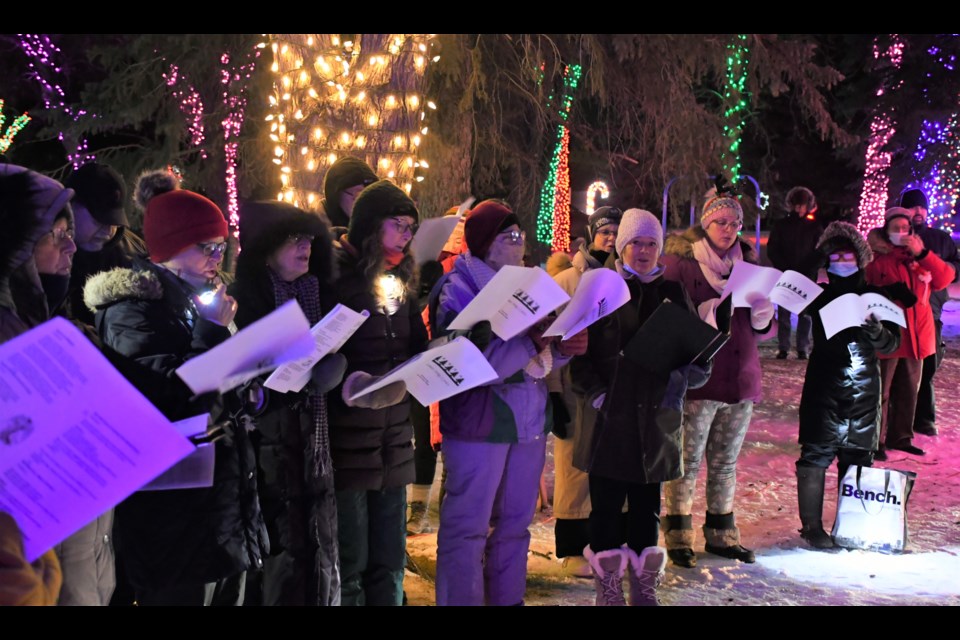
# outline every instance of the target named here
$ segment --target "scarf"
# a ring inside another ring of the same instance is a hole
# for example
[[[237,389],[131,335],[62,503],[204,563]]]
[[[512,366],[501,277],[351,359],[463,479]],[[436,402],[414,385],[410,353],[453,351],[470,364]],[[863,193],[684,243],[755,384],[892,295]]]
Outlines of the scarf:
[[[276,308],[291,299],[296,299],[312,327],[322,318],[319,287],[319,280],[313,275],[308,273],[291,282],[287,282],[280,278],[271,268],[266,267],[274,291]],[[308,391],[309,405],[311,409],[314,431],[312,441],[313,475],[315,478],[327,476],[332,470],[332,461],[330,455],[327,395]]]
[[[743,259],[743,253],[739,242],[737,240],[722,259],[710,245],[706,237],[693,243],[692,246],[694,259],[699,263],[701,270],[711,287],[718,293],[722,293],[735,263]]]

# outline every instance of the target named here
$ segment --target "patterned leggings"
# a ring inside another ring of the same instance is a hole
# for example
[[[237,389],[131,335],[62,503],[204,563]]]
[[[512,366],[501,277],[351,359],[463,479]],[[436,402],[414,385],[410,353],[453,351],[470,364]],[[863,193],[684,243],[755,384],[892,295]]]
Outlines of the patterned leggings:
[[[752,416],[753,402],[748,400],[733,405],[711,400],[687,401],[684,412],[684,477],[664,484],[664,490],[668,515],[691,515],[696,483],[704,453],[707,458],[707,482],[706,486],[707,512],[719,515],[732,512],[736,485],[736,463]]]

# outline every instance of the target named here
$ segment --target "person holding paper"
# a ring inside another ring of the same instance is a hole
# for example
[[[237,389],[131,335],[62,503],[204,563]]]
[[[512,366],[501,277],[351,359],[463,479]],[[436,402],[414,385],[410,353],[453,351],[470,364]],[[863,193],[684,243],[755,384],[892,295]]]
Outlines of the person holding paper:
[[[925,451],[912,443],[914,418],[924,359],[936,352],[936,329],[930,303],[930,295],[945,288],[954,280],[954,269],[928,248],[912,228],[910,211],[901,207],[894,207],[885,211],[885,225],[868,233],[868,239],[876,257],[866,269],[867,281],[871,284],[889,289],[892,285],[908,289],[895,301],[903,308],[907,323],[899,349],[893,353],[881,356],[881,375],[883,387],[881,441],[877,459],[885,459],[885,449],[895,449],[914,455],[924,455]]]
[[[591,433],[597,413],[582,397],[573,393],[569,366],[552,372],[548,378],[553,406],[556,438],[554,445],[555,482],[553,508],[556,519],[555,534],[556,556],[563,559],[563,567],[569,574],[588,578],[593,575],[589,564],[583,557],[583,549],[589,544],[590,488],[587,474],[574,465],[574,451],[587,451],[583,438],[585,433]],[[584,273],[603,267],[614,252],[622,211],[615,207],[604,206],[597,209],[588,219],[586,234],[592,241],[577,251],[567,268],[551,274],[568,295],[573,296]],[[556,426],[564,415],[569,426],[568,431],[563,434]],[[548,273],[559,261],[554,259],[558,253],[547,264]]]
[[[517,605],[523,603],[530,533],[528,529],[535,511],[541,473],[544,465],[546,436],[552,423],[545,377],[553,367],[564,365],[570,355],[586,349],[585,334],[558,345],[542,335],[548,323],[540,323],[506,342],[492,334],[481,351],[500,378],[440,402],[444,463],[447,476],[445,497],[441,507],[438,540],[436,595],[437,605]],[[465,225],[467,252],[461,255],[438,291],[435,330],[439,337],[503,266],[522,264],[525,237],[515,213],[502,201],[488,200],[476,205]]]
[[[262,605],[313,606],[336,606],[340,604],[340,581],[337,528],[337,516],[329,436],[327,392],[340,384],[346,365],[345,356],[334,352],[313,366],[309,385],[301,392],[278,393],[267,389],[266,405],[256,419],[254,442],[257,452],[260,499],[271,543],[270,554],[264,558],[261,591]],[[242,251],[237,262],[236,279],[229,289],[239,304],[235,322],[240,330],[270,313],[289,300],[295,298],[312,326],[332,308],[334,271],[332,239],[324,219],[285,203],[266,201],[245,203],[240,208],[240,239]]]
[[[684,412],[684,477],[666,484],[665,490],[667,512],[665,540],[671,560],[679,566],[692,567],[697,563],[693,547],[692,511],[695,487],[704,453],[707,459],[705,544],[706,552],[749,563],[755,562],[754,553],[740,544],[740,536],[733,511],[736,486],[736,463],[751,419],[754,403],[761,400],[761,372],[758,342],[770,329],[775,309],[768,298],[756,298],[749,308],[736,308],[729,323],[731,338],[714,357],[712,377],[704,387],[690,392]],[[727,189],[709,191],[703,205],[700,224],[679,235],[667,237],[663,260],[667,279],[681,282],[689,293],[703,320],[716,326],[715,310],[734,265],[741,260],[756,264],[758,258],[750,245],[739,239],[738,233],[743,221],[742,209],[735,195]]]
[[[406,487],[415,479],[410,410],[405,385],[400,381],[349,401],[354,392],[426,349],[427,339],[416,296],[416,263],[409,249],[419,215],[415,205],[402,189],[384,179],[365,188],[355,202],[347,234],[341,236],[338,260],[340,273],[334,289],[337,302],[358,312],[365,310],[371,315],[339,350],[348,360],[347,376],[339,392],[330,395],[329,423],[338,516],[342,606],[398,606],[402,604],[406,533]]]
[[[234,393],[221,397],[211,394],[194,399],[191,391],[173,373],[187,360],[227,340],[238,304],[215,279],[226,247],[227,224],[219,207],[205,197],[183,189],[157,193],[145,201],[144,233],[151,260],[135,261],[133,269],[119,268],[93,276],[85,285],[84,301],[95,314],[96,330],[106,346],[166,376],[179,391],[157,406],[169,420],[179,420],[212,410],[217,421],[229,418],[240,424],[244,411]],[[214,483],[211,488],[136,493],[117,507],[116,535],[117,550],[140,605],[240,605],[243,601],[246,571],[260,568],[268,543],[257,495],[256,462],[245,426],[233,427],[231,438],[217,441]],[[204,304],[198,294],[215,285],[213,298]]]
[[[588,327],[590,350],[571,361],[571,377],[578,400],[597,411],[595,422],[582,424],[585,432],[574,453],[574,463],[588,474],[591,504],[589,542],[583,553],[593,571],[598,605],[625,605],[622,580],[629,575],[631,605],[658,605],[656,590],[662,578],[667,556],[664,549],[658,546],[661,483],[681,476],[681,417],[686,389],[703,385],[710,373],[697,365],[684,366],[664,376],[652,373],[642,363],[623,355],[625,347],[660,304],[676,304],[695,315],[695,310],[681,283],[664,279],[664,267],[658,263],[663,244],[662,226],[656,216],[645,210],[629,209],[621,216],[616,242],[616,271],[626,280],[631,301]],[[629,506],[626,515],[626,544],[621,547],[624,518],[622,511],[625,499]]]
[[[870,466],[878,444],[880,429],[881,383],[879,357],[894,352],[900,344],[900,328],[892,322],[881,322],[872,317],[861,326],[850,327],[827,339],[820,310],[836,299],[846,294],[885,293],[880,288],[866,284],[864,270],[874,257],[870,247],[854,226],[844,222],[831,222],[817,243],[817,252],[825,262],[829,281],[822,294],[811,303],[809,309],[814,321],[814,345],[807,368],[799,408],[799,438],[801,453],[796,465],[799,513],[802,525],[801,536],[817,549],[832,548],[835,543],[823,529],[822,512],[826,470],[837,459],[839,478],[843,478],[849,465]]]
[[[767,254],[771,264],[780,271],[793,270],[813,281],[817,279],[817,253],[814,249],[823,229],[815,214],[818,210],[814,193],[805,187],[798,186],[791,189],[786,196],[787,215],[774,223],[770,233],[767,249]],[[796,351],[798,359],[806,359],[810,349],[812,318],[808,310],[797,315]],[[777,311],[778,328],[777,333],[779,350],[776,358],[783,359],[787,357],[790,345],[791,323],[791,312],[781,304]]]

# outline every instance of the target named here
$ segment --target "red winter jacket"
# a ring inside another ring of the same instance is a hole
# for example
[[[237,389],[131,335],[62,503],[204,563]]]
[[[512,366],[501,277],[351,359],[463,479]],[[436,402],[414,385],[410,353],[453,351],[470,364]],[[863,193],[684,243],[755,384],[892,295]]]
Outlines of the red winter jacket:
[[[899,358],[923,359],[935,352],[936,348],[935,326],[930,301],[930,293],[946,288],[954,278],[953,269],[932,251],[924,251],[920,259],[913,258],[906,248],[892,245],[880,229],[875,229],[867,236],[875,255],[874,259],[866,268],[867,283],[879,286],[885,286],[900,282],[905,283],[918,299],[915,305],[908,309],[904,309],[907,325],[902,331],[901,345],[894,353],[878,356],[882,359]],[[928,273],[930,277],[929,283],[921,281]]]

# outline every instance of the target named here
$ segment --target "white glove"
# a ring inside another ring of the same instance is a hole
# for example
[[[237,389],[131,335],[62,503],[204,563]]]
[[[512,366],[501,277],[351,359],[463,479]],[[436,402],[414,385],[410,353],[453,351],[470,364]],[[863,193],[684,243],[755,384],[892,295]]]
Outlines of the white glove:
[[[775,308],[768,298],[761,298],[751,303],[751,325],[756,331],[761,331],[767,328],[773,318]]]
[[[592,407],[597,410],[601,409],[605,400],[606,393],[602,393],[596,397],[592,403]]]

